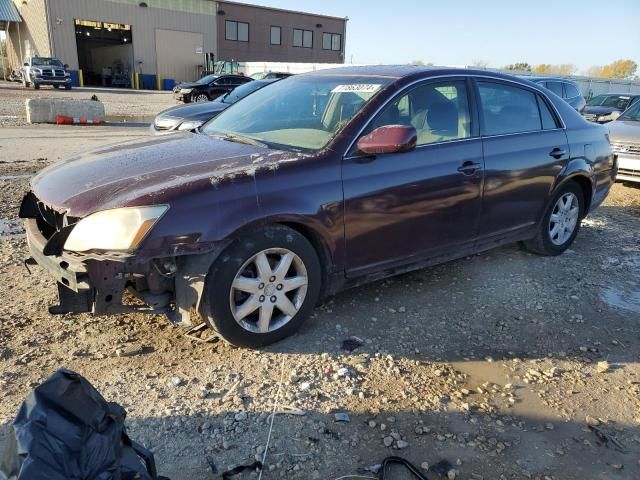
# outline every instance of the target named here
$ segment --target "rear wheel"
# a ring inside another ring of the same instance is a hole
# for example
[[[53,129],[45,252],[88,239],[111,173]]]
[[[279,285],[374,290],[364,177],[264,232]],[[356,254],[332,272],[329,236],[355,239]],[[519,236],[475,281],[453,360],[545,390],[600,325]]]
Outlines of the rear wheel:
[[[59,89],[60,86],[56,84],[53,85],[54,89]]]
[[[39,90],[40,89],[40,85],[38,83],[34,82],[33,84],[33,88],[36,90]]]
[[[268,226],[264,230],[249,235],[230,246],[211,267],[205,285],[203,314],[207,323],[227,341],[236,346],[256,348],[271,344],[292,334],[303,322],[315,305],[319,297],[321,278],[321,267],[316,253],[309,241],[297,232],[285,226]]]
[[[580,222],[583,217],[584,207],[584,198],[581,188],[575,182],[571,181],[560,187],[552,199],[538,228],[538,232],[534,238],[524,242],[525,247],[535,253],[552,256],[561,254],[573,243],[580,229]]]

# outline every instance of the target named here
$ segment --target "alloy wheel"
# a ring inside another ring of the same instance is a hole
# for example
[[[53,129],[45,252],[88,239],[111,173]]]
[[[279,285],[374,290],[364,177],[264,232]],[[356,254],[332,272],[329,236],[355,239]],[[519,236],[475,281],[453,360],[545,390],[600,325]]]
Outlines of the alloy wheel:
[[[285,325],[298,313],[304,302],[307,294],[308,282],[307,270],[301,258],[292,251],[282,248],[271,248],[259,252],[244,263],[233,280],[230,292],[230,309],[235,320],[243,329],[255,333],[268,333],[280,329]]]
[[[209,101],[209,99],[207,95],[205,94],[199,94],[195,97],[195,101],[198,103],[201,103]]]
[[[580,209],[577,196],[571,192],[567,192],[559,198],[553,208],[549,222],[549,238],[554,245],[562,245],[570,239],[576,228],[578,222]]]

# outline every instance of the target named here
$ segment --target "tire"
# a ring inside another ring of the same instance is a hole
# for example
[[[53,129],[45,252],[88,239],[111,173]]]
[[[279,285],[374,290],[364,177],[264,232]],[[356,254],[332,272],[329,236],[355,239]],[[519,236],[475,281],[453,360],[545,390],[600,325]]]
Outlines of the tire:
[[[580,186],[573,181],[569,181],[560,187],[552,198],[547,207],[534,238],[523,242],[525,247],[530,251],[541,255],[556,256],[564,252],[574,241],[580,229],[580,223],[584,214],[584,196]]]
[[[72,85],[65,85],[65,90],[72,90]]]
[[[284,226],[272,225],[241,238],[228,247],[211,266],[206,279],[201,312],[207,324],[212,328],[227,342],[238,347],[259,348],[276,342],[290,335],[298,329],[317,303],[321,287],[321,267],[316,251],[307,239],[294,230]],[[286,271],[277,269],[277,266],[290,265]],[[290,262],[281,263],[286,257]]]
[[[33,85],[34,90],[38,90],[40,89],[40,85],[38,83],[34,82]]]
[[[60,86],[58,85],[53,85],[54,89],[59,89]]]
[[[200,94],[193,94],[192,97],[191,101],[194,103],[202,103],[210,101],[208,95],[203,93],[198,93]]]

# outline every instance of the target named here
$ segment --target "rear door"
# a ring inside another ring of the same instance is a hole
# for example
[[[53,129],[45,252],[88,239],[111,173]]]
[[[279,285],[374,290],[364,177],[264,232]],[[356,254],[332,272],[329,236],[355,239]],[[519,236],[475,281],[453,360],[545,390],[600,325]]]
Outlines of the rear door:
[[[542,214],[556,178],[569,160],[569,152],[566,135],[559,118],[547,99],[535,90],[512,82],[478,79],[476,83],[480,108],[481,132],[484,151],[485,171],[483,206],[479,230],[479,238],[501,237],[515,235],[536,225]]]
[[[413,151],[402,153],[367,155],[352,152],[343,160],[343,182],[345,205],[345,230],[347,253],[347,276],[353,277],[399,266],[454,251],[460,251],[474,242],[481,208],[481,190],[483,174],[482,142],[479,137],[470,95],[472,84],[463,79],[458,78],[450,80],[427,81],[402,92],[380,112],[364,132],[364,135],[381,126],[402,124],[415,126],[419,143]]]

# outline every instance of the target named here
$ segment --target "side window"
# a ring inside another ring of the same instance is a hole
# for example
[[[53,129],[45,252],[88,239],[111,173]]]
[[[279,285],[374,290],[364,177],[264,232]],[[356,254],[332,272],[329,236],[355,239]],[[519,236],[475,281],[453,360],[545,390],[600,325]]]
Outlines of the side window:
[[[555,94],[559,96],[561,98],[563,98],[563,91],[562,84],[561,82],[547,81],[547,88]]]
[[[418,146],[433,143],[467,138],[471,136],[471,126],[466,83],[462,81],[439,83],[430,83],[414,88],[391,103],[376,117],[367,130],[369,132],[379,127],[389,125],[405,125],[415,127],[417,132]]]
[[[478,82],[482,114],[484,122],[483,135],[494,135],[541,130],[542,124],[535,94],[529,90],[500,83],[486,82]]]
[[[569,83],[565,83],[565,90],[566,98],[574,98],[580,96],[581,94],[580,92],[575,85]]]
[[[545,130],[554,129],[559,127],[555,117],[551,112],[547,104],[542,97],[538,95],[537,100],[542,122],[542,128]]]

